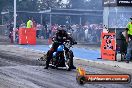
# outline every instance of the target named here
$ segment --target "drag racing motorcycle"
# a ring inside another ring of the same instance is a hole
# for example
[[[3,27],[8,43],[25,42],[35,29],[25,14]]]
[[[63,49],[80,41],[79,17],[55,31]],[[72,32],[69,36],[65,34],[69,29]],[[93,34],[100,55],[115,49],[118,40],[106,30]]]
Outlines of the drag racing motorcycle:
[[[73,53],[71,49],[69,48],[73,47],[71,46],[78,43],[76,42],[71,42],[70,40],[66,40],[64,43],[59,45],[56,52],[53,53],[52,58],[49,65],[50,67],[55,68],[57,69],[61,67],[62,69],[62,67],[66,68],[67,71],[70,71],[71,69],[71,58],[75,57],[73,55]],[[40,60],[46,62],[46,55],[44,55],[44,56],[40,58]],[[49,45],[50,49],[52,46],[53,45]],[[67,47],[68,50],[66,50]]]

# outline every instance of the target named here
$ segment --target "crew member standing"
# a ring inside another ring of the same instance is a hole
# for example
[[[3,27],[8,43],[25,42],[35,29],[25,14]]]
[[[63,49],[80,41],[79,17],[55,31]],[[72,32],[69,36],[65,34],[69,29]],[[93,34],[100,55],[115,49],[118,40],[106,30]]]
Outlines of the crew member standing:
[[[25,28],[32,28],[33,27],[33,23],[30,17],[29,20],[27,22],[27,27]]]
[[[126,41],[128,44],[126,58],[126,63],[129,63],[130,60],[132,55],[131,56],[132,49],[132,17],[129,19],[131,19],[131,23],[130,21],[127,25],[126,32]]]

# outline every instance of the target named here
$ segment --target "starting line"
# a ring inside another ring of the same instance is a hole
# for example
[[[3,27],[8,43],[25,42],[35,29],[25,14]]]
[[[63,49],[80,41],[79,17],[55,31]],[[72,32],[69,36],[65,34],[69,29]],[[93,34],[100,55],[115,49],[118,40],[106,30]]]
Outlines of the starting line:
[[[100,51],[99,50],[95,50],[82,48],[77,48],[75,47],[71,49],[73,52],[75,57],[80,58],[86,60],[100,61],[102,60],[100,59],[98,59],[96,58],[100,58]],[[47,52],[49,50],[49,46],[47,45],[17,45],[18,46],[16,47],[29,49],[42,52]]]

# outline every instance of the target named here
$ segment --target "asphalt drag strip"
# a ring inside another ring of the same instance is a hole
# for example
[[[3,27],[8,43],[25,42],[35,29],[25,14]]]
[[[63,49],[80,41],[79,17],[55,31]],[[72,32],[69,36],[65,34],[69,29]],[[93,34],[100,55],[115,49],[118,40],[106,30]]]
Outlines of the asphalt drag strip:
[[[79,85],[76,81],[76,70],[68,71],[60,69],[61,70],[53,69],[49,68],[48,70],[44,69],[44,65],[43,67],[44,64],[39,61],[37,59],[41,57],[42,55],[42,53],[28,50],[20,49],[15,47],[11,47],[11,46],[9,47],[5,47],[4,49],[0,49],[0,88],[132,88],[132,83],[128,84],[91,84]],[[117,68],[103,65],[104,66],[100,66],[94,63],[92,63],[80,60],[74,60],[74,64],[78,67],[82,66],[81,67],[85,68],[88,73],[97,74],[118,74],[129,73],[129,71],[119,70],[117,70],[121,68]]]

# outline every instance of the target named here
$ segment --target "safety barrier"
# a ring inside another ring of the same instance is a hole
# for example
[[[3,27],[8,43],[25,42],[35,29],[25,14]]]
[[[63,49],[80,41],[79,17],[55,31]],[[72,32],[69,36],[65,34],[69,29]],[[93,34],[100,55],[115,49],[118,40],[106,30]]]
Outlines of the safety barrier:
[[[102,41],[101,42],[101,57],[102,59],[111,60],[115,61],[116,59],[116,34],[114,33],[103,33],[102,31],[101,37]]]
[[[35,45],[36,43],[36,29],[34,28],[20,28],[19,31],[19,44],[26,44]]]

